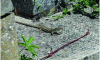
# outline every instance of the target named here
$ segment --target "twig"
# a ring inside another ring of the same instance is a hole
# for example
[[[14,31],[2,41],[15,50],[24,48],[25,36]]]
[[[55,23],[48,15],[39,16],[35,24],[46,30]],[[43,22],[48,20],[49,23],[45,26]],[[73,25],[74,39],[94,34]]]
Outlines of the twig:
[[[62,49],[72,43],[73,43],[86,36],[89,34],[90,34],[89,29],[88,30],[86,33],[86,34],[79,38],[73,41],[66,44],[59,48],[54,51],[53,50],[50,54],[49,52],[49,55],[40,59],[41,60],[46,59],[50,57],[61,49]],[[51,49],[52,51],[52,48]]]

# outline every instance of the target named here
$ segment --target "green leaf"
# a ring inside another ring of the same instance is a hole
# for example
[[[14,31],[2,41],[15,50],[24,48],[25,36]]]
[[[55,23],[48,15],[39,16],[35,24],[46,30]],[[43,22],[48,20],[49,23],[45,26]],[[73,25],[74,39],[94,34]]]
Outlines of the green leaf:
[[[37,52],[32,52],[32,57],[34,58],[36,56]]]
[[[64,13],[67,14],[67,10],[68,9],[64,8]]]
[[[19,43],[19,45],[26,46],[26,44],[24,43]]]
[[[95,5],[96,3],[96,1],[92,1],[94,0],[90,1],[90,4]]]
[[[60,17],[60,13],[57,17],[58,20]]]
[[[93,14],[90,15],[95,16],[99,14],[100,13],[97,13]]]
[[[41,12],[43,12],[42,9]]]
[[[21,56],[21,54],[18,55]]]
[[[32,47],[28,47],[28,51],[33,52],[34,50]]]
[[[36,55],[32,55],[33,59],[35,56]]]
[[[27,58],[25,59],[30,59],[28,58]]]
[[[35,45],[30,45],[27,47],[33,47],[39,49],[41,48]]]
[[[88,7],[89,6],[89,2],[85,1],[85,5],[84,6]]]
[[[28,41],[27,46],[33,41],[33,37],[30,37]]]
[[[66,1],[71,1],[69,0],[68,0]]]
[[[79,2],[85,1],[83,0],[79,0]]]
[[[75,9],[79,7],[79,4],[78,4],[74,6],[74,10]]]
[[[53,16],[51,17],[55,17],[57,16]]]
[[[80,2],[76,0],[75,0],[75,2]]]
[[[98,5],[99,4],[95,4],[94,6],[99,8]]]
[[[66,0],[70,2],[74,2],[74,0]]]
[[[39,4],[41,5],[38,5],[39,8],[42,4]]]
[[[26,58],[26,60],[28,59],[29,60],[34,60],[31,58]]]
[[[52,14],[54,12],[50,12],[52,13],[47,14],[48,16]]]
[[[33,50],[32,55],[36,55],[38,53],[34,51]]]
[[[36,3],[38,2],[35,0],[35,4]]]
[[[26,45],[27,43],[27,41],[25,37],[21,35],[22,38],[25,43]]]
[[[65,16],[65,15],[64,13],[61,17],[61,18]]]
[[[99,12],[99,8],[96,8],[93,10]]]

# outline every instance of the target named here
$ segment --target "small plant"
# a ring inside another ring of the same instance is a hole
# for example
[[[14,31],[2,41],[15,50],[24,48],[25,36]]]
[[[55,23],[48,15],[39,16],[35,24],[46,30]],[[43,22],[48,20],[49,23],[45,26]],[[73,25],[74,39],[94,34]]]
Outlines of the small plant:
[[[34,51],[34,48],[36,48],[39,49],[39,47],[35,45],[31,45],[30,43],[33,41],[33,37],[30,37],[27,43],[27,41],[26,38],[24,36],[22,36],[23,40],[25,43],[18,43],[19,45],[26,46],[24,48],[26,50],[32,53],[32,56],[33,58],[36,56],[38,57],[37,55],[37,52]],[[24,56],[20,56],[26,58],[26,59],[31,59],[31,58],[28,58]],[[23,49],[19,52],[20,53]],[[28,47],[28,49],[26,47]],[[23,59],[23,58],[20,58]],[[26,49],[25,48],[26,48]]]
[[[67,8],[64,8],[64,14],[67,14]]]
[[[60,14],[57,16],[52,16],[53,19],[59,19],[63,17],[67,14],[67,8],[64,8],[64,12],[63,15],[60,15]]]
[[[91,0],[82,0],[76,1],[72,0],[68,0],[66,1],[72,2],[76,2],[77,4],[73,6],[73,10],[77,11],[83,14],[87,14],[91,16],[95,16],[99,14],[99,7],[97,3],[95,2],[97,1]],[[93,12],[89,14],[83,10],[85,9],[83,8],[88,8],[89,7],[93,8]]]
[[[74,8],[70,11],[74,11],[73,10],[77,12],[78,10],[79,13],[86,14],[90,16],[95,16],[99,14],[99,8],[97,3],[96,5],[96,1],[90,0],[92,1],[86,0],[82,0],[76,1],[72,0],[68,0],[66,1],[72,2],[76,2],[77,4],[72,7]],[[59,19],[65,16],[66,13],[67,15],[68,10],[67,12],[67,7],[65,7],[64,10],[64,14],[63,15],[53,16],[51,17],[54,19]],[[37,4],[37,1],[35,0],[35,2],[38,6],[38,7],[42,13],[43,12],[46,16],[50,16],[53,12],[48,13],[48,14],[41,9],[40,6],[43,4]],[[85,9],[83,8],[89,8],[87,7],[92,7],[93,8],[93,12],[90,14],[89,14],[83,10]]]
[[[67,10],[68,9],[64,8],[64,14],[60,16],[61,15],[56,16],[52,16],[53,19],[57,19],[61,18],[65,16],[66,13],[67,15]],[[53,12],[51,12],[47,14],[39,7],[43,4],[37,4],[37,1],[35,0],[35,2],[38,6],[38,7],[42,13],[43,12],[46,16],[50,16]],[[57,18],[54,18],[55,17]]]

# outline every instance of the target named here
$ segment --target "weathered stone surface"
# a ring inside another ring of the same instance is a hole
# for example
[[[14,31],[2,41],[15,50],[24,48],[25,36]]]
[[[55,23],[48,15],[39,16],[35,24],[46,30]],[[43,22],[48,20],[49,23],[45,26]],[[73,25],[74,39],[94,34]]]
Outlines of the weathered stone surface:
[[[12,2],[10,1],[12,0],[1,0],[1,15],[5,15],[3,14],[7,13],[13,9],[14,9],[13,6]]]
[[[29,14],[29,15],[34,15],[39,13],[41,12],[40,9],[38,8],[38,5],[42,4],[40,7],[43,11],[47,11],[55,7],[56,6],[60,4],[62,0],[36,0],[37,1],[37,3],[35,3],[35,0],[31,0],[29,1],[29,0],[16,0],[16,1],[15,0],[12,0],[14,7],[18,12],[20,11],[26,14]],[[63,0],[63,1],[65,1],[65,3],[67,3],[66,0]],[[37,4],[39,4],[37,5]]]
[[[16,37],[17,36],[16,33],[16,29],[14,25],[14,19],[15,21],[14,17],[14,13],[12,13],[12,14],[8,16],[5,18],[1,19],[1,30],[0,28],[1,32],[1,60],[19,60],[18,51],[17,52],[18,48]]]

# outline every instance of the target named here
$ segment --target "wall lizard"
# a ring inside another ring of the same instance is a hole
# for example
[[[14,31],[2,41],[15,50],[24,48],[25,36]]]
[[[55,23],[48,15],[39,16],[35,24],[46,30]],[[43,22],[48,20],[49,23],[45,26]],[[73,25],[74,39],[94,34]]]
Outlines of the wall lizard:
[[[37,28],[38,28],[40,33],[41,30],[48,33],[51,33],[51,35],[58,34],[58,35],[62,33],[60,32],[59,31],[63,29],[62,27],[52,28],[54,29],[50,28],[47,27],[42,24],[40,24],[37,26],[29,24],[16,21],[14,22],[16,22],[20,24],[21,24],[32,27]]]

